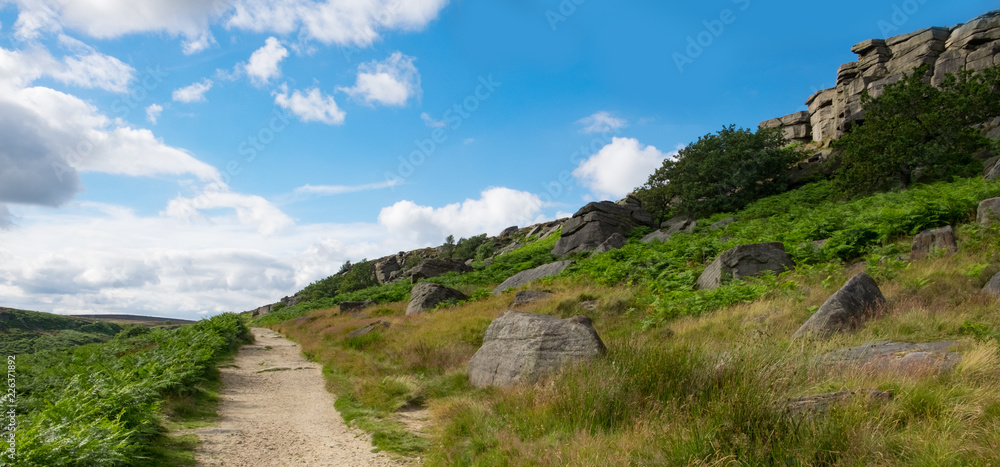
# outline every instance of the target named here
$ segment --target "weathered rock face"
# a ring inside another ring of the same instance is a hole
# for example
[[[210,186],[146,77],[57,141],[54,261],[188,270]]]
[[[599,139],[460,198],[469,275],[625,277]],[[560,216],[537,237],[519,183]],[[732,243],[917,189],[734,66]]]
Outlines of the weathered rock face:
[[[508,310],[490,324],[486,331],[483,344],[466,366],[471,384],[478,387],[491,386],[508,386],[522,382],[533,383],[540,377],[571,363],[595,358],[605,353],[607,349],[588,318],[580,316],[567,319]]]
[[[439,276],[449,272],[456,272],[463,273],[472,271],[471,267],[460,260],[440,259],[426,259],[410,271],[411,280],[415,283],[420,280]]]
[[[957,244],[954,229],[949,225],[941,228],[923,231],[916,235],[914,238],[910,256],[911,260],[917,260],[922,259],[935,250],[943,250],[949,254],[957,253]]]
[[[985,226],[988,226],[995,222],[1000,222],[1000,198],[991,198],[981,202],[978,206],[977,213],[977,222]]]
[[[961,355],[947,350],[956,343],[949,341],[916,344],[885,341],[877,341],[854,347],[838,350],[822,356],[816,359],[821,363],[833,366],[852,366],[875,373],[896,373],[911,376],[919,376],[951,370],[961,361]]]
[[[360,311],[361,310],[368,307],[373,306],[377,303],[371,300],[367,300],[365,301],[346,301],[339,304],[340,311],[343,313]]]
[[[428,309],[431,309],[444,302],[450,300],[465,300],[469,298],[459,291],[437,284],[424,282],[415,285],[411,291],[411,298],[406,311],[407,316],[418,314]]]
[[[592,251],[616,233],[626,236],[634,227],[642,225],[653,227],[652,215],[637,205],[638,200],[631,201],[627,198],[619,204],[608,201],[589,203],[578,211],[563,227],[562,235],[552,251],[554,255],[559,256],[582,251]]]
[[[594,253],[602,253],[613,250],[622,248],[626,245],[627,239],[621,234],[616,232],[597,247],[594,251]]]
[[[939,85],[948,73],[953,74],[962,70],[980,70],[1000,63],[1000,10],[983,15],[965,24],[952,28],[932,27],[884,39],[870,39],[854,45],[851,50],[858,55],[858,61],[845,64],[838,68],[836,87],[816,92],[805,101],[809,112],[799,112],[760,123],[761,128],[780,127],[791,142],[826,142],[840,137],[854,122],[865,119],[861,107],[861,94],[867,90],[873,97],[879,95],[887,84],[898,81],[919,66],[928,65],[932,67],[932,84]]]
[[[816,313],[807,320],[794,334],[791,338],[796,339],[808,336],[823,338],[827,337],[837,332],[855,329],[862,322],[874,316],[885,306],[886,300],[874,280],[865,273],[860,273],[851,278],[842,288],[828,298]]]
[[[381,330],[388,328],[391,324],[388,322],[379,320],[363,327],[350,332],[347,336],[349,338],[354,338],[363,336],[370,333],[374,331]]]
[[[988,294],[996,297],[1000,297],[1000,273],[998,273],[992,277],[988,283],[984,286],[983,291]]]
[[[251,316],[254,317],[265,315],[271,312],[272,308],[275,304],[268,304],[270,305],[265,305],[251,311]]]
[[[508,289],[522,286],[539,279],[559,274],[574,263],[574,261],[559,261],[520,272],[512,276],[496,287],[493,292],[494,296]]]
[[[536,302],[552,296],[553,294],[549,292],[532,290],[518,291],[513,301],[511,302],[510,307],[514,308]]]
[[[715,289],[721,285],[724,277],[731,276],[735,279],[757,276],[769,271],[779,273],[794,267],[794,263],[789,255],[785,252],[783,244],[776,242],[737,246],[724,252],[709,265],[699,278],[696,285],[697,289]]]

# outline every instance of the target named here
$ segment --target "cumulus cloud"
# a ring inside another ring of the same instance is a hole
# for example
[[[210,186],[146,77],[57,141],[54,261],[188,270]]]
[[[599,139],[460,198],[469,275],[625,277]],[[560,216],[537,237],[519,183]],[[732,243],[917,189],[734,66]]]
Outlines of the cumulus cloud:
[[[279,90],[274,92],[275,104],[291,112],[304,122],[319,122],[331,125],[340,125],[345,121],[346,113],[340,109],[333,97],[322,93],[318,88],[312,88],[303,93],[297,89],[290,94],[287,85],[282,85]]]
[[[0,84],[5,84],[17,88],[24,87],[43,76],[49,76],[63,83],[87,89],[101,89],[118,93],[126,92],[130,83],[134,80],[134,69],[113,57],[102,54],[78,41],[62,36],[59,41],[66,47],[74,51],[75,55],[68,55],[59,60],[52,56],[49,51],[39,46],[31,46],[25,50],[9,50],[0,48]]]
[[[281,73],[280,64],[289,54],[288,50],[282,46],[280,41],[274,37],[270,37],[265,40],[265,45],[252,53],[248,63],[243,68],[253,84],[258,86],[262,86],[266,84],[273,78],[279,77]]]
[[[227,186],[220,184],[215,184],[206,187],[196,195],[189,197],[179,196],[169,202],[164,214],[171,217],[191,221],[212,223],[213,219],[204,214],[204,211],[219,209],[231,209],[235,212],[237,220],[242,224],[255,227],[263,235],[271,235],[294,224],[293,220],[271,203],[260,196],[248,195],[232,192]]]
[[[349,88],[345,87],[338,88],[351,96],[362,100],[370,105],[379,104],[387,106],[404,106],[410,98],[417,96],[421,93],[420,76],[418,71],[414,64],[415,58],[403,54],[397,51],[383,61],[374,61],[360,65],[355,85]]]
[[[162,105],[156,104],[152,104],[145,108],[146,112],[147,120],[153,124],[157,124],[158,119],[162,113],[163,109]]]
[[[467,237],[486,232],[494,235],[512,225],[526,225],[541,220],[542,201],[537,195],[503,187],[494,187],[483,191],[478,199],[467,199],[463,202],[451,204],[438,208],[419,205],[411,201],[403,200],[381,210],[378,217],[379,224],[387,228],[388,232],[406,243],[417,245],[435,244],[444,240],[446,236]]]
[[[580,132],[587,134],[602,133],[617,130],[626,126],[627,122],[625,119],[619,118],[606,111],[599,111],[589,116],[579,120],[576,123],[582,126]]]
[[[206,78],[199,82],[197,82],[185,87],[174,90],[172,94],[172,100],[186,103],[203,102],[206,100],[204,94],[212,88],[214,82],[210,79]]]
[[[650,174],[654,172],[669,155],[661,152],[652,146],[644,146],[637,139],[615,137],[610,143],[588,159],[580,163],[573,173],[580,183],[599,197],[614,199],[621,198],[646,182]]]

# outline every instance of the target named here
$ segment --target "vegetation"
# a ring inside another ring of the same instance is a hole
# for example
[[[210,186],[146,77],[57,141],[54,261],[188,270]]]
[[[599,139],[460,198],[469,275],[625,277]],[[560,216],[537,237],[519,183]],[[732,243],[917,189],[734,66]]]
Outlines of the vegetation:
[[[700,222],[701,226],[732,215],[741,220],[720,230],[700,229],[691,234],[677,234],[666,243],[645,244],[633,239],[622,249],[591,256],[581,255],[567,274],[538,286],[556,292],[553,298],[524,310],[564,317],[587,314],[610,349],[606,357],[534,385],[505,389],[469,387],[464,366],[479,347],[488,324],[508,306],[511,295],[492,296],[414,317],[404,317],[405,301],[381,306],[378,317],[393,324],[359,339],[345,336],[372,320],[339,315],[334,309],[319,310],[272,325],[300,342],[309,356],[322,363],[342,414],[372,434],[378,448],[421,457],[429,465],[665,465],[720,464],[973,465],[994,462],[1000,412],[1000,397],[992,389],[1000,380],[1000,318],[993,312],[997,302],[978,291],[1000,267],[1000,232],[971,224],[979,200],[1000,195],[1000,185],[977,178],[929,185],[842,202],[833,183],[824,182],[760,200],[735,213],[719,213]],[[957,339],[964,360],[954,373],[919,378],[818,367],[813,358],[821,353],[874,340],[918,342]],[[852,334],[809,345],[789,342],[789,336],[851,274],[844,265],[855,263],[874,277],[891,303],[887,314]],[[798,263],[795,272],[728,284],[714,291],[694,291],[691,286],[706,264],[727,247],[761,241],[781,241]],[[496,259],[503,269],[479,266],[473,274],[438,277],[441,282],[467,289],[498,283],[511,272],[545,260],[554,240],[547,239]],[[798,396],[860,388],[878,388],[893,393],[892,401],[851,400],[827,412],[797,417],[784,409],[787,400]],[[961,249],[957,255],[910,262],[903,260],[914,232],[946,224],[958,225]],[[414,427],[409,414],[428,413],[431,428]],[[580,303],[597,299],[597,309],[585,309]]]
[[[212,380],[218,380],[213,365],[236,349],[239,345],[252,339],[246,326],[235,314],[225,314],[174,329],[155,329],[121,333],[109,342],[21,355],[16,360],[17,389],[16,416],[18,424],[17,441],[17,465],[37,466],[152,465],[174,463],[173,450],[192,448],[191,440],[165,439],[161,425],[164,415],[184,416],[199,406],[198,401],[205,398],[198,393],[211,389]],[[0,438],[0,452],[8,448],[8,443]]]
[[[0,351],[5,355],[22,355],[47,349],[60,348],[107,341],[124,328],[120,324],[80,319],[47,313],[0,308]]]
[[[763,129],[756,132],[731,125],[714,134],[707,134],[680,151],[676,157],[666,159],[661,167],[651,174],[647,183],[636,191],[645,208],[661,218],[669,213],[700,217],[720,212],[729,212],[740,209],[752,201],[788,190],[784,176],[789,166],[802,158],[795,150],[784,147],[786,143],[779,128]]]
[[[843,151],[843,165],[836,177],[838,191],[853,195],[910,187],[913,182],[947,180],[954,176],[970,176],[980,173],[981,167],[973,158],[978,152],[991,147],[991,142],[976,128],[1000,113],[1000,67],[994,67],[978,73],[962,72],[956,76],[950,75],[938,88],[929,84],[931,69],[925,65],[898,82],[886,86],[882,94],[874,98],[866,93],[862,97],[865,119],[835,144]]]

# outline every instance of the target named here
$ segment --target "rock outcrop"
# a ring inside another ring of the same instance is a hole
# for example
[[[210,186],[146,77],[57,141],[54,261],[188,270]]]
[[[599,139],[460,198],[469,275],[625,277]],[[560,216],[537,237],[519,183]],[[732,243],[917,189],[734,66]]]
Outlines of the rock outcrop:
[[[413,283],[415,283],[422,279],[426,279],[436,277],[451,272],[457,272],[462,273],[471,272],[472,268],[463,261],[446,259],[428,259],[423,261],[411,270],[409,275]]]
[[[641,241],[644,243],[649,243],[655,240],[662,242],[668,241],[675,233],[682,232],[692,233],[698,223],[684,216],[678,216],[662,222],[659,229],[645,236]]]
[[[915,260],[923,259],[935,250],[942,250],[949,254],[957,253],[957,244],[954,230],[951,225],[943,227],[924,231],[917,234],[914,238],[911,250],[910,259]]]
[[[940,85],[949,73],[953,74],[963,70],[980,70],[1000,63],[1000,11],[994,11],[952,28],[932,27],[884,39],[870,39],[854,45],[851,50],[858,55],[858,61],[845,64],[838,69],[835,87],[816,92],[805,101],[808,111],[795,113],[760,123],[761,128],[781,127],[786,138],[793,142],[828,142],[841,136],[855,123],[864,119],[860,98],[865,91],[874,96],[879,95],[887,84],[898,81],[918,67],[924,65],[932,67],[931,84]]]
[[[519,291],[509,306],[511,308],[515,308],[551,297],[553,294],[549,292],[532,290],[525,290],[523,291]]]
[[[557,275],[573,264],[573,261],[566,260],[547,264],[531,269],[520,272],[508,278],[494,289],[493,294],[497,295],[508,289],[520,287],[536,280],[546,277]]]
[[[567,319],[508,310],[490,324],[486,331],[483,344],[467,365],[467,371],[471,384],[477,387],[492,386],[508,386],[520,383],[534,383],[540,377],[571,363],[595,358],[606,353],[606,348],[588,317],[579,316]]]
[[[1000,222],[1000,197],[996,198],[990,198],[979,203],[977,210],[977,222],[987,227],[995,222]]]
[[[956,343],[948,341],[915,344],[884,341],[866,343],[860,346],[842,349],[821,356],[816,360],[823,364],[834,366],[852,366],[874,373],[894,373],[912,376],[919,376],[951,370],[961,361],[961,355],[947,350]]]
[[[468,300],[467,296],[459,291],[439,284],[424,282],[415,285],[411,291],[411,298],[406,310],[406,316],[418,314],[428,309],[432,309],[444,302],[451,300]]]
[[[617,203],[608,201],[592,202],[580,209],[563,227],[562,235],[552,251],[554,255],[561,256],[576,252],[591,251],[595,249],[616,233],[626,236],[632,229],[638,226],[654,226],[652,214],[642,209],[640,200],[631,196]]]
[[[849,279],[843,287],[827,299],[817,312],[812,315],[793,335],[792,340],[808,336],[824,338],[838,332],[855,329],[862,322],[876,315],[885,305],[886,301],[881,291],[875,281],[865,273],[860,273]]]
[[[594,253],[602,253],[621,248],[625,246],[628,240],[621,234],[616,232],[597,247],[594,251]]]
[[[731,277],[737,279],[761,275],[767,272],[781,273],[794,267],[794,263],[791,258],[786,252],[782,243],[776,242],[737,246],[724,252],[711,263],[697,280],[696,289],[715,289],[721,285],[725,277]]]

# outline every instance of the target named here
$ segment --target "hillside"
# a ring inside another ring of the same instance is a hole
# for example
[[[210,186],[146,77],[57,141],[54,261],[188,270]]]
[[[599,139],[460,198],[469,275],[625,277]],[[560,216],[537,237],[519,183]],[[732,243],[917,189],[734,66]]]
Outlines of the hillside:
[[[118,323],[51,314],[39,312],[0,308],[0,351],[9,354],[26,354],[46,349],[66,347],[107,341],[124,328]]]

